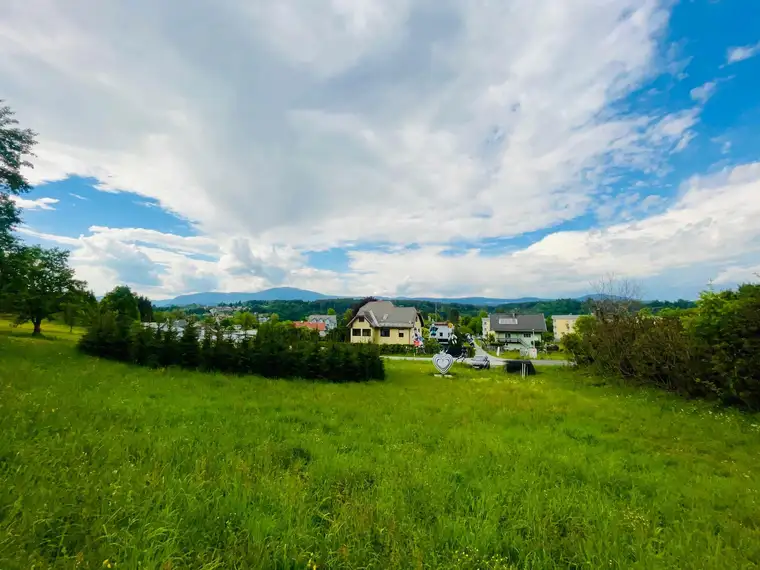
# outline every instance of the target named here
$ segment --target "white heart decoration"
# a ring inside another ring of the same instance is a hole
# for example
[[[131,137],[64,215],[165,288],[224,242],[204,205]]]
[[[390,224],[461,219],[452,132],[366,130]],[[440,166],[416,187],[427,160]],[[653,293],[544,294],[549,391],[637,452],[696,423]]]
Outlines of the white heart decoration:
[[[439,353],[434,355],[432,360],[434,365],[439,371],[441,374],[445,375],[449,370],[453,364],[454,360],[450,354],[446,353]]]

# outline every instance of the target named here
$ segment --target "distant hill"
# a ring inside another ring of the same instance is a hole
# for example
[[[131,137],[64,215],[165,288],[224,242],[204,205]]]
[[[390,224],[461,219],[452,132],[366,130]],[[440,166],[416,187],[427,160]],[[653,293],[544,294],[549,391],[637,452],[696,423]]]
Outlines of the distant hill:
[[[251,301],[315,301],[329,298],[331,297],[315,292],[296,288],[284,287],[263,290],[258,292],[232,292],[228,293],[216,292],[207,292],[183,295],[174,298],[155,301],[154,305],[158,307],[196,305],[213,306],[224,304]]]
[[[404,301],[423,301],[437,303],[470,305],[485,306],[509,304],[532,303],[549,300],[532,297],[527,297],[515,299],[502,299],[482,297],[446,298],[419,297],[384,297],[384,299]]]
[[[232,303],[252,301],[300,301],[309,302],[330,299],[346,299],[351,297],[328,295],[312,291],[288,287],[280,287],[263,290],[258,292],[232,292],[228,293],[216,292],[206,292],[183,295],[174,298],[155,301],[154,305],[158,307],[196,305],[213,306]],[[381,299],[404,301],[423,301],[433,303],[487,306],[494,306],[508,304],[531,303],[547,300],[534,297],[527,297],[515,299],[504,299],[480,297],[446,298],[422,297],[377,297]]]

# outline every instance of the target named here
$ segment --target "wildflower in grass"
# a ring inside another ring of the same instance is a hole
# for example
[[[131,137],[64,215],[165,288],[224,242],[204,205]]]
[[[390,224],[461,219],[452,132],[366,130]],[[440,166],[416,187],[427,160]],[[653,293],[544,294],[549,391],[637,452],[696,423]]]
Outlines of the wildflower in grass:
[[[103,567],[111,569],[114,563],[113,563],[108,559],[107,559],[103,561]]]

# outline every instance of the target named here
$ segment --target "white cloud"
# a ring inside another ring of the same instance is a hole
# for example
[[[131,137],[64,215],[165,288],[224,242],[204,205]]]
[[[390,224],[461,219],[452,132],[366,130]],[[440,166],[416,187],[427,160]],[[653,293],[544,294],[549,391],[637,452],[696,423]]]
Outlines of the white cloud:
[[[89,200],[88,199],[78,194],[74,193],[70,193],[71,196],[79,200],[85,201]]]
[[[698,241],[711,226],[703,210],[680,201],[668,210],[661,197],[635,188],[606,200],[628,172],[659,180],[674,154],[685,149],[694,138],[702,105],[716,87],[706,84],[692,91],[693,108],[660,110],[629,105],[628,97],[657,75],[683,69],[663,55],[669,4],[655,0],[450,2],[422,0],[321,0],[309,3],[292,0],[165,2],[71,0],[7,0],[0,26],[0,74],[4,79],[4,94],[22,121],[41,133],[32,178],[36,183],[75,175],[94,177],[103,191],[130,191],[192,222],[199,235],[189,238],[142,229],[91,228],[87,236],[54,239],[74,250],[72,261],[97,290],[113,286],[118,279],[129,279],[147,293],[161,297],[199,289],[246,290],[285,283],[335,293],[445,293],[538,294],[586,288],[589,279],[621,266],[638,275],[653,275],[665,268],[652,246],[671,252],[685,234]],[[550,228],[593,211],[610,227],[602,231],[553,233],[527,249],[493,255],[474,250],[452,256],[444,244],[516,236]],[[353,246],[346,273],[309,268],[306,251]],[[361,251],[366,243],[386,243],[389,250]],[[697,259],[712,263],[713,243]],[[711,203],[725,220],[734,215]],[[728,195],[741,191],[729,183]]]
[[[11,195],[10,198],[19,209],[36,210],[36,209],[43,210],[54,210],[53,205],[59,203],[58,199],[46,197],[35,199],[27,199],[15,195]]]
[[[7,97],[41,134],[35,180],[52,180],[72,173],[99,178],[102,189],[134,191],[195,222],[204,234],[249,238],[258,243],[307,248],[377,240],[402,243],[515,235],[557,224],[584,213],[612,169],[657,169],[669,150],[682,149],[697,117],[691,112],[668,114],[613,114],[608,108],[660,71],[658,49],[668,16],[656,0],[580,0],[571,6],[555,2],[432,3],[425,0],[288,2],[169,3],[159,11],[149,2],[96,3],[78,0],[63,6],[51,0],[10,0],[0,28],[0,71],[11,87]],[[436,233],[428,231],[431,219],[442,220]],[[173,25],[181,6],[184,25]]]
[[[729,48],[727,52],[727,64],[732,64],[751,58],[760,53],[760,41],[756,44]]]
[[[730,266],[720,272],[714,281],[715,284],[724,285],[733,285],[745,283],[756,283],[760,282],[760,264],[749,266]]]
[[[71,247],[73,264],[99,293],[123,281],[158,299],[178,293],[210,289],[241,292],[284,283],[334,294],[431,295],[448,296],[478,294],[497,296],[587,294],[589,283],[608,273],[644,280],[678,271],[695,274],[703,287],[711,277],[721,284],[740,270],[747,274],[752,267],[742,261],[760,257],[760,227],[754,222],[760,215],[760,162],[725,170],[705,178],[695,177],[683,185],[680,198],[666,209],[662,199],[655,195],[630,199],[617,205],[638,213],[639,219],[627,219],[596,230],[554,232],[529,246],[496,255],[476,248],[453,254],[445,245],[429,245],[413,248],[391,247],[386,250],[352,251],[346,272],[311,269],[302,255],[292,248],[280,249],[235,238],[218,246],[206,237],[184,237],[146,230],[91,227],[91,235],[74,239],[42,234],[23,227],[22,232]],[[644,211],[657,212],[641,218]]]
[[[717,88],[717,81],[709,81],[702,85],[692,89],[690,93],[691,98],[696,101],[702,103],[706,103],[714,93]]]

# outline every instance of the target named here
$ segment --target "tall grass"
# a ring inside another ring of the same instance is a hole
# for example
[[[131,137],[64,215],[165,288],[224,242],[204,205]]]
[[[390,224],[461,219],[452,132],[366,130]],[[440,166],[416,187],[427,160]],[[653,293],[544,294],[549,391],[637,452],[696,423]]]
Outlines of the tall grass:
[[[207,568],[497,568],[673,568],[740,569],[760,566],[760,443],[759,418],[683,400],[668,394],[598,385],[570,370],[548,369],[531,381],[503,375],[499,370],[477,372],[454,367],[454,379],[435,378],[430,362],[387,361],[388,381],[363,384],[321,384],[138,368],[79,355],[71,343],[0,335],[0,568]]]

